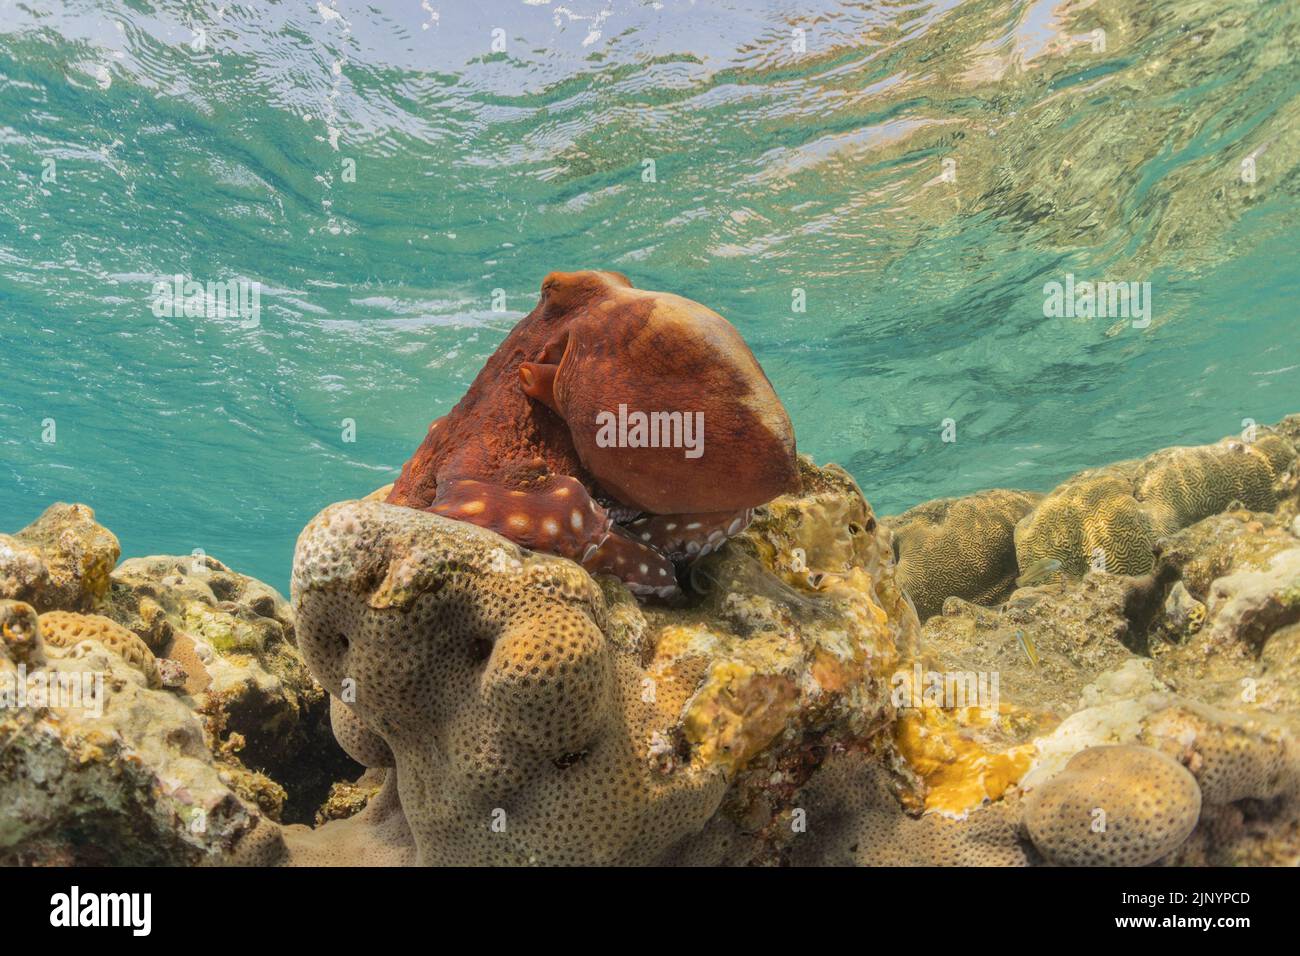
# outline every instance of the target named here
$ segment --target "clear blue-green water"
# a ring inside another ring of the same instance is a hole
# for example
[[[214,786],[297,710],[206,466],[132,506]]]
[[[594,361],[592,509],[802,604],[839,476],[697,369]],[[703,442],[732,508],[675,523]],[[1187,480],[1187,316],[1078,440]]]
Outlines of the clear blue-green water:
[[[89,503],[130,554],[206,552],[284,589],[296,533],[320,507],[389,482],[433,418],[450,408],[552,270],[603,267],[710,304],[743,331],[790,411],[802,452],[848,466],[880,513],[996,485],[1044,490],[1073,471],[1173,444],[1207,441],[1300,409],[1298,164],[1300,155],[1300,5],[1282,0],[1205,2],[590,2],[95,2],[0,2],[0,530],[15,531],[56,499]],[[154,315],[153,283],[178,273],[197,280],[261,282],[261,323]],[[1044,316],[1045,282],[1084,279],[1151,283],[1151,320]]]

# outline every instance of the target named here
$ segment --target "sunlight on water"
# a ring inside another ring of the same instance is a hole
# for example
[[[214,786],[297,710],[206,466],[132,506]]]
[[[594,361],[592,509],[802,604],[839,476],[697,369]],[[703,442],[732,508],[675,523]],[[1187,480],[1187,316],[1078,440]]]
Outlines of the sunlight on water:
[[[740,327],[789,409],[802,451],[847,465],[879,512],[995,485],[1044,490],[1073,471],[1173,444],[1207,441],[1300,409],[1296,272],[1300,78],[1286,40],[1300,30],[1300,5],[1284,2],[720,2],[238,3],[0,2],[0,351],[6,362],[0,396],[0,530],[15,531],[55,500],[85,501],[122,539],[124,554],[206,552],[284,589],[296,532],[322,505],[387,483],[437,415],[450,408],[553,269],[606,268],[706,303]],[[260,321],[154,314],[154,283],[174,277],[260,283]],[[1151,283],[1147,316],[1044,315],[1045,284],[1075,282]]]

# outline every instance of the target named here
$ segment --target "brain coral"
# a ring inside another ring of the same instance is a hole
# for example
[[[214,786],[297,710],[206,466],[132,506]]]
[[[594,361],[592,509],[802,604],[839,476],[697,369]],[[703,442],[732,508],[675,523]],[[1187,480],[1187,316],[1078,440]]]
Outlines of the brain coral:
[[[1024,805],[1024,824],[1037,849],[1052,863],[1074,866],[1142,866],[1154,862],[1179,847],[1194,829],[1201,810],[1201,792],[1194,777],[1178,762],[1150,748],[1132,745],[1091,747],[1076,754],[1058,775],[1031,791]]]
[[[62,611],[49,611],[40,616],[39,621],[42,635],[47,645],[63,648],[73,648],[83,641],[90,640],[98,641],[146,676],[151,687],[161,686],[155,656],[142,639],[126,628],[103,616]]]
[[[996,488],[963,498],[937,500],[918,506],[885,522],[893,532],[900,584],[909,593],[922,620],[939,612],[946,597],[955,596],[980,604],[993,604],[1005,598],[1011,591],[1018,574],[1014,541],[1014,527],[1043,496],[1037,494]]]
[[[1252,443],[1230,438],[1208,446],[1163,449],[1143,460],[1136,476],[1137,498],[1146,504],[1156,535],[1166,535],[1225,509],[1235,501],[1250,510],[1271,510],[1277,504],[1273,484],[1295,456],[1295,450],[1285,439],[1273,434],[1262,434]]]
[[[1022,570],[1041,560],[1058,559],[1064,572],[1078,577],[1091,568],[1136,576],[1153,570],[1156,540],[1237,503],[1249,509],[1269,510],[1277,505],[1275,484],[1297,453],[1283,436],[1268,431],[1252,443],[1230,437],[1210,446],[1167,448],[1141,460],[1083,472],[1054,489],[1015,529],[1016,562]]]
[[[321,512],[300,535],[292,579],[299,637],[305,660],[336,701],[332,714],[339,740],[362,762],[388,768],[384,788],[363,814],[310,831],[272,828],[248,846],[248,855],[297,863],[366,859],[434,864],[624,864],[751,859],[790,835],[783,821],[793,795],[831,743],[887,744],[890,708],[887,683],[898,641],[917,627],[892,580],[886,538],[847,474],[803,465],[807,496],[774,501],[739,538],[712,559],[694,608],[644,608],[612,577],[596,581],[574,562],[529,552],[486,529],[375,501],[340,503]],[[744,579],[754,586],[742,594],[716,584]]]
[[[1080,576],[1091,567],[1123,574],[1141,574],[1150,570],[1153,563],[1154,534],[1149,516],[1134,496],[1132,483],[1119,467],[1084,472],[1057,487],[1016,527],[1015,540],[1018,566],[1026,568],[1039,561],[1056,559],[1065,573]]]

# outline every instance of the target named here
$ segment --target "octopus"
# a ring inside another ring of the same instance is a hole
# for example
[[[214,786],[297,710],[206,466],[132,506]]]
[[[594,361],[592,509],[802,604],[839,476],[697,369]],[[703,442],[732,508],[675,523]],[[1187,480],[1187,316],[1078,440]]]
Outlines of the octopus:
[[[756,507],[800,488],[793,427],[768,378],[738,332],[726,319],[697,302],[668,293],[637,289],[619,272],[583,271],[547,275],[537,306],[510,331],[453,410],[432,422],[423,441],[404,466],[386,501],[488,528],[525,548],[574,560],[593,574],[613,574],[640,598],[680,598],[677,574],[749,525]]]

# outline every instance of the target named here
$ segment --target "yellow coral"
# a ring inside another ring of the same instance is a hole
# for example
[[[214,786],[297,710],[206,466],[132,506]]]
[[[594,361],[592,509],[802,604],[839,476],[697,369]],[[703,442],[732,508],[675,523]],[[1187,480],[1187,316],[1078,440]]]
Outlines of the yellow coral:
[[[1000,799],[1010,787],[1018,783],[1030,767],[1036,750],[1032,744],[1020,745],[1001,752],[989,750],[975,739],[970,729],[989,724],[990,718],[978,707],[944,709],[931,707],[906,710],[895,723],[894,740],[900,754],[926,784],[925,810],[958,818],[987,802]],[[999,710],[1010,711],[1004,703]]]
[[[753,668],[733,661],[715,664],[711,669],[705,684],[690,702],[683,721],[687,740],[691,742],[696,765],[702,768],[719,768],[729,776],[766,746],[785,728],[798,700],[798,691],[790,681],[779,676],[759,673]]]

